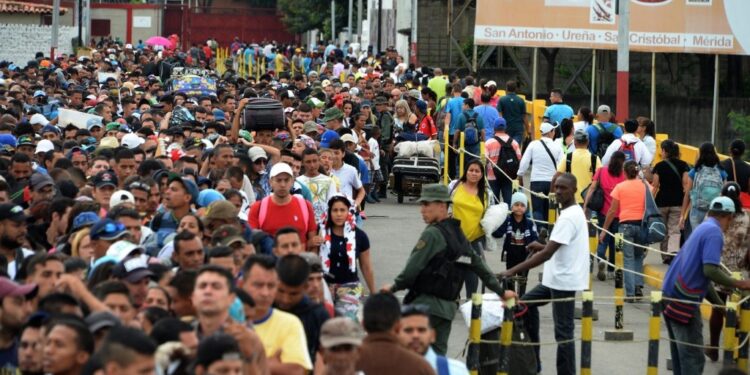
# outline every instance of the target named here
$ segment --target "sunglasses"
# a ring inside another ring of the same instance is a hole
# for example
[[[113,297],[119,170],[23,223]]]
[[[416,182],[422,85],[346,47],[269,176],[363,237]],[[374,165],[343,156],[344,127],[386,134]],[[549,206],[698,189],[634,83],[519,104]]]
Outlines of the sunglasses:
[[[104,226],[104,232],[107,233],[113,233],[123,231],[126,229],[123,223],[118,222],[116,223],[109,223]]]

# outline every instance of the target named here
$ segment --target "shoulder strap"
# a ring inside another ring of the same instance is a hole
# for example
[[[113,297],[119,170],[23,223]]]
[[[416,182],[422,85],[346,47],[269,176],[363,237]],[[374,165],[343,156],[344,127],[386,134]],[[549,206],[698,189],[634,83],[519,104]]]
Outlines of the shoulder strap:
[[[570,153],[566,154],[566,171],[567,173],[571,173],[572,166],[572,159],[573,153]]]
[[[606,131],[599,123],[593,123],[592,125],[597,129],[600,134],[603,132],[607,132]]]
[[[553,164],[553,168],[556,169],[557,169],[557,163],[554,157],[549,149],[543,140],[544,139],[540,139],[539,141],[542,145],[550,158],[550,159]]]
[[[448,362],[447,358],[443,356],[437,355],[436,358],[437,375],[450,375]]]
[[[304,219],[305,232],[309,229],[308,226],[309,214],[306,201],[302,196],[294,194],[293,196],[298,204],[302,213],[303,221]],[[306,233],[304,234],[306,237]]]
[[[595,174],[596,170],[597,155],[594,153],[590,153],[591,163],[591,170],[592,176]]]
[[[260,230],[263,226],[268,209],[268,199],[270,199],[270,195],[262,199],[260,203],[258,220],[259,224],[259,228],[255,228]]]
[[[733,175],[733,182],[737,182],[737,177],[735,163],[733,159],[733,158],[730,157],[729,159],[731,163],[732,167]]]
[[[665,162],[676,175],[677,175],[678,179],[681,179],[682,176],[677,169],[676,166],[667,159],[664,159]]]
[[[16,276],[17,278],[21,270],[24,260],[24,255],[23,251],[21,247],[17,247],[15,251],[15,266]]]

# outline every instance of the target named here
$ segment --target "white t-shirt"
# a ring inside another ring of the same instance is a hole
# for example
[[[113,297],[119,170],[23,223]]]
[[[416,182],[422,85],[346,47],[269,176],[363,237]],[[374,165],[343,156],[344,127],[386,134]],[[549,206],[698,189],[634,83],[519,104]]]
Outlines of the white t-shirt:
[[[380,169],[379,161],[380,157],[380,150],[378,142],[376,139],[371,137],[368,141],[369,146],[371,154],[371,165],[372,163],[371,169],[376,171]]]
[[[340,184],[339,191],[351,200],[354,200],[353,192],[359,189],[363,186],[361,181],[358,176],[358,170],[351,166],[344,163],[340,169],[331,169],[332,175],[338,179]]]
[[[562,245],[544,265],[542,284],[549,288],[566,291],[580,291],[588,288],[589,280],[589,252],[588,227],[583,209],[579,205],[575,204],[563,210],[555,223],[549,240]]]

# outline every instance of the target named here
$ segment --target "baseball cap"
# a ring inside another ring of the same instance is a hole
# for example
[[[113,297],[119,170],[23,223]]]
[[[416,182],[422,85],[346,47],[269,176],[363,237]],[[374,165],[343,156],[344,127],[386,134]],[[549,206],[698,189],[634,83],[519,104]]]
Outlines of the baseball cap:
[[[11,148],[11,149],[15,149],[17,142],[16,138],[11,134],[0,134],[0,145],[3,146],[7,146]]]
[[[248,151],[248,155],[252,162],[254,162],[262,158],[268,160],[268,156],[265,150],[262,148],[258,146],[252,146]]]
[[[27,136],[22,136],[18,138],[18,143],[17,141],[18,146],[22,146],[27,145],[33,146],[35,145],[34,141],[31,137]]]
[[[588,133],[582,129],[580,130],[575,131],[574,136],[574,141],[579,142],[586,142],[589,140]]]
[[[558,126],[552,124],[548,122],[545,122],[541,124],[540,129],[540,133],[543,135],[548,133],[556,128]]]
[[[293,172],[291,168],[287,163],[280,162],[275,164],[274,165],[271,169],[269,176],[271,178],[272,178],[284,173],[289,174],[289,176],[294,176]]]
[[[116,262],[121,262],[126,258],[132,255],[139,255],[145,252],[143,248],[127,240],[120,240],[109,246],[105,255],[110,258]]]
[[[231,225],[222,225],[212,233],[212,241],[215,246],[229,246],[235,243],[241,242],[244,246],[247,242],[242,235],[241,231],[235,226]]]
[[[90,130],[95,127],[102,127],[102,123],[100,119],[95,118],[91,118],[86,121],[86,127],[89,131]]]
[[[112,271],[112,276],[130,283],[135,283],[153,275],[153,274],[148,268],[146,260],[140,256],[132,256],[116,264]]]
[[[326,130],[321,137],[321,139],[320,144],[321,148],[328,148],[330,147],[330,143],[340,138],[338,134],[335,131],[331,130]]]
[[[221,193],[214,189],[205,189],[200,191],[196,204],[200,207],[205,207],[209,206],[213,202],[226,199]]]
[[[181,183],[185,189],[191,196],[191,203],[195,203],[198,198],[199,194],[199,190],[196,184],[192,180],[185,178],[180,175],[176,173],[170,173],[169,175],[168,182],[170,183],[174,181],[177,181]]]
[[[34,98],[38,97],[47,96],[45,92],[41,90],[36,90],[33,95]]]
[[[420,90],[412,89],[408,91],[407,95],[412,98],[418,100],[422,99],[419,91]]]
[[[220,109],[214,109],[213,112],[214,117],[215,121],[223,121],[227,118],[225,118],[225,112]]]
[[[487,82],[484,85],[484,87],[490,87],[492,86],[497,87],[497,83],[493,80],[491,80]]]
[[[104,137],[100,140],[99,147],[101,149],[112,148],[116,148],[119,146],[119,142],[117,138],[112,136],[107,136],[109,137]]]
[[[60,134],[60,131],[56,126],[52,125],[44,125],[41,131],[42,136],[43,135],[46,133],[54,133],[58,135]]]
[[[609,106],[605,105],[600,105],[597,110],[597,114],[607,113],[611,113],[611,110]]]
[[[130,203],[135,205],[135,199],[132,193],[126,190],[118,190],[111,195],[110,202],[110,209],[111,209],[122,203]]]
[[[236,218],[238,214],[238,211],[234,204],[227,200],[218,200],[209,204],[204,214],[205,220],[222,219],[228,220]],[[286,164],[284,163],[278,163],[281,164]]]
[[[94,312],[87,316],[84,320],[90,332],[93,334],[104,328],[109,328],[119,326],[121,323],[119,319],[115,315],[108,311],[100,311],[98,312]]]
[[[49,175],[38,172],[32,174],[29,181],[29,185],[32,191],[37,191],[47,186],[53,186],[55,183],[53,179]]]
[[[95,213],[90,211],[86,211],[80,213],[74,218],[72,231],[74,232],[84,227],[92,225],[99,221],[99,216]]]
[[[11,203],[4,203],[0,205],[0,220],[12,220],[18,222],[24,222],[27,218],[22,207]]]
[[[116,188],[118,185],[118,180],[114,172],[110,170],[102,171],[96,174],[93,180],[94,185],[97,189],[105,186],[112,186]]]
[[[111,219],[106,218],[100,220],[93,225],[91,229],[90,236],[91,240],[109,240],[107,241],[115,240],[122,237],[128,233],[125,227],[122,223],[115,221]]]
[[[43,115],[39,113],[32,115],[29,121],[30,125],[37,125],[46,126],[50,123],[49,122],[44,115]]]
[[[37,284],[33,283],[27,284],[19,284],[13,281],[6,277],[0,277],[0,299],[6,297],[11,296],[13,297],[24,296],[28,298],[32,298],[38,290]]]
[[[348,142],[355,143],[356,145],[357,141],[356,138],[350,133],[346,133],[340,137],[340,140],[345,143]]]
[[[324,114],[323,122],[326,122],[338,119],[343,119],[344,115],[342,111],[336,107],[332,107],[328,109],[327,109]]]
[[[322,101],[314,97],[311,98],[307,100],[307,104],[315,108],[323,108],[325,105],[326,104]]]
[[[423,100],[417,100],[416,105],[416,106],[422,113],[426,113],[427,109],[427,102]]]
[[[366,108],[364,107],[371,108],[372,106],[372,102],[370,100],[364,99],[360,104],[360,108]]]
[[[46,139],[42,140],[36,145],[35,154],[40,153],[45,153],[49,151],[54,149],[54,144],[49,140]]]
[[[121,145],[130,149],[134,149],[140,146],[145,143],[144,139],[138,135],[134,133],[128,133],[123,136],[121,141]]]
[[[729,198],[724,196],[715,197],[711,202],[709,206],[709,211],[712,212],[735,213],[735,205],[733,201]]]
[[[357,346],[361,345],[365,335],[364,331],[358,323],[349,318],[343,317],[337,317],[328,320],[322,325],[320,335],[320,343],[322,347],[328,349],[340,345],[348,344]]]
[[[308,133],[318,133],[318,124],[313,121],[308,121],[304,123],[303,128],[303,133],[307,134]]]
[[[494,129],[497,130],[503,130],[507,128],[507,124],[506,120],[502,117],[499,117],[495,119],[494,125]]]

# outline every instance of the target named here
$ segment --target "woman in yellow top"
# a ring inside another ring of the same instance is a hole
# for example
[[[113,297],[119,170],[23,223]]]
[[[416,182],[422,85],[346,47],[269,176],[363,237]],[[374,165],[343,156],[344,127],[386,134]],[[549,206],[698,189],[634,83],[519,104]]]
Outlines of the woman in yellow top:
[[[475,159],[469,162],[463,175],[460,179],[452,182],[450,186],[452,199],[452,217],[461,221],[461,228],[463,233],[471,244],[472,250],[481,256],[484,248],[485,234],[481,228],[480,221],[484,215],[486,198],[486,189],[484,172],[485,168],[481,161]],[[473,272],[469,271],[465,273],[466,293],[467,298],[477,291],[478,284],[478,278]]]

